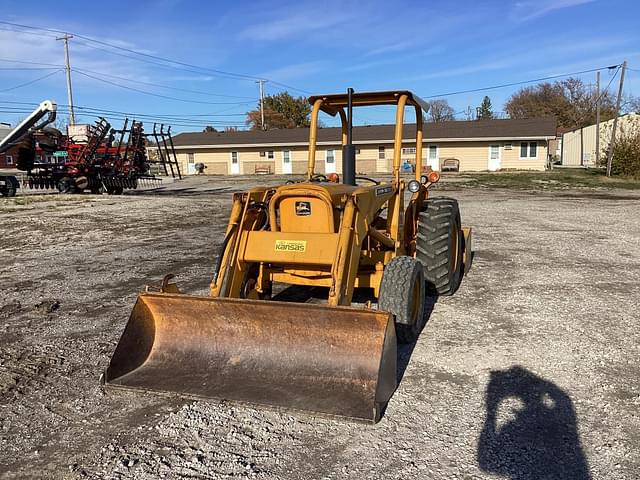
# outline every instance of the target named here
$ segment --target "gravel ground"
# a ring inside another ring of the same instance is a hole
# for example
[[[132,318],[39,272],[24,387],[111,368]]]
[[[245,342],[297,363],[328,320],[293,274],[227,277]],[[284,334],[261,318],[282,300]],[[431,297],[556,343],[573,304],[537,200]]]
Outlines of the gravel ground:
[[[189,178],[160,190],[121,196],[48,196],[0,202],[2,237],[0,291],[0,478],[193,478],[372,479],[387,478],[636,479],[640,470],[640,408],[638,308],[640,301],[640,197],[617,191],[516,192],[471,188],[451,182],[444,193],[459,199],[464,223],[474,227],[474,264],[456,296],[438,299],[417,344],[400,349],[401,381],[381,421],[375,426],[228,404],[124,393],[104,393],[99,386],[99,374],[106,367],[141,287],[173,271],[185,293],[206,293],[232,194],[256,179]]]

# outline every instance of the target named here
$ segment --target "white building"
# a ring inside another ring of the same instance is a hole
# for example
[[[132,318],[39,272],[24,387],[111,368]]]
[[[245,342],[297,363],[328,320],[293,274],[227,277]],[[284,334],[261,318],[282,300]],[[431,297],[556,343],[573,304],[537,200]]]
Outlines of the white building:
[[[596,124],[585,127],[562,134],[561,153],[562,165],[578,167],[582,166],[589,167],[595,167],[597,158],[596,151]],[[640,115],[633,113],[619,116],[616,137],[623,135],[628,131],[640,128]],[[613,119],[600,123],[600,158],[606,158],[606,153],[609,146],[613,123]]]

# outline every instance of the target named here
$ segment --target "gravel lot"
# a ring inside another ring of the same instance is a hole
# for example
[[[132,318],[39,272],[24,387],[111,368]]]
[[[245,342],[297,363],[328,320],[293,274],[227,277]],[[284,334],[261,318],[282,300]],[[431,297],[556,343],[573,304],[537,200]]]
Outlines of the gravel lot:
[[[640,300],[640,196],[620,191],[514,191],[471,188],[452,182],[441,193],[459,198],[464,223],[474,227],[474,265],[455,296],[438,299],[418,343],[400,350],[400,383],[381,421],[374,426],[214,402],[197,402],[126,393],[102,393],[98,382],[128,318],[136,296],[144,284],[157,282],[165,273],[175,272],[183,292],[206,294],[233,191],[253,184],[255,179],[197,178],[177,182],[161,190],[120,196],[46,196],[0,201],[1,248],[0,305],[0,478],[191,478],[374,479],[385,478],[636,479],[640,470],[640,336],[638,327]]]

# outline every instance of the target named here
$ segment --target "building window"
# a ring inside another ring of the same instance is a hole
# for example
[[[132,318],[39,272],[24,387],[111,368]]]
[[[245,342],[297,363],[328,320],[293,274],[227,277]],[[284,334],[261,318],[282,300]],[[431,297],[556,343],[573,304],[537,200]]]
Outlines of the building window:
[[[383,146],[379,146],[378,149],[378,159],[385,159],[385,147]]]
[[[528,143],[524,142],[522,142],[520,146],[520,158],[526,158],[528,155]]]
[[[268,151],[267,154],[267,158],[270,159],[274,159],[274,151]]]
[[[327,149],[326,154],[326,163],[334,163],[335,159],[335,156],[334,149]]]
[[[284,150],[283,153],[283,162],[285,163],[289,163],[290,161],[290,151],[288,150]]]
[[[490,159],[493,160],[498,160],[499,158],[499,145],[490,145]]]
[[[9,165],[13,165],[13,160],[12,156],[8,155],[6,157],[6,164]]]
[[[232,151],[231,154],[231,161],[233,165],[238,164],[238,152],[236,151]]]
[[[402,148],[402,154],[406,154],[415,155],[416,153],[416,148],[414,147],[405,147],[407,148]]]
[[[537,158],[537,142],[521,142],[520,147],[520,159],[533,158]]]
[[[436,160],[438,157],[438,149],[437,145],[429,145],[428,150],[428,158],[431,160]]]
[[[187,157],[188,163],[195,163],[194,153],[187,153]]]

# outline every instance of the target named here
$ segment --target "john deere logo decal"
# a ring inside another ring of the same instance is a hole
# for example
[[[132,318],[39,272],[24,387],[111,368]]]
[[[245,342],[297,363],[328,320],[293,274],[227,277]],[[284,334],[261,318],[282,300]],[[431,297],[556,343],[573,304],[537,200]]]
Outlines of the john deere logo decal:
[[[306,201],[297,201],[295,204],[296,215],[299,216],[309,216],[311,213],[311,206],[310,202]]]
[[[306,248],[306,241],[286,240],[276,240],[275,245],[275,252],[305,252]]]

